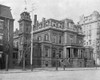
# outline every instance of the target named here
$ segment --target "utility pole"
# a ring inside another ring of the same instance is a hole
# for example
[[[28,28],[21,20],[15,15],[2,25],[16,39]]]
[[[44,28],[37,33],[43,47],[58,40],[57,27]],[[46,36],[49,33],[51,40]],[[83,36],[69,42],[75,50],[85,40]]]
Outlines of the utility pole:
[[[8,35],[7,36],[6,49],[6,71],[8,71],[8,64],[9,58],[8,60],[9,56],[8,57],[9,53],[9,46],[10,48],[9,43],[9,39],[10,41],[9,36],[9,19],[7,23],[8,27],[7,25],[7,31],[6,31]]]
[[[32,23],[31,36],[31,52],[30,61],[31,67],[31,71],[33,71],[33,24],[34,26],[33,19],[33,13],[34,9],[33,8],[33,4],[32,6],[32,12],[31,10],[32,14]]]

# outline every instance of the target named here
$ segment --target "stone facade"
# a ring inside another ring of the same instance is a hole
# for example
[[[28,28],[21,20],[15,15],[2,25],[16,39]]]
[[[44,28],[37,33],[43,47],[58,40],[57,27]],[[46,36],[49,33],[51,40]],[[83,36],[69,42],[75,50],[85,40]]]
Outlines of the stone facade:
[[[33,67],[55,67],[57,63],[59,67],[63,66],[64,63],[66,66],[67,67],[86,67],[87,65],[92,66],[88,63],[93,62],[92,59],[92,56],[90,56],[90,52],[84,47],[83,46],[83,42],[84,34],[82,33],[82,29],[80,25],[75,25],[73,21],[74,20],[69,19],[59,20],[51,19],[47,19],[47,21],[44,17],[41,22],[38,22],[37,19],[37,15],[34,16],[33,34]],[[26,67],[30,65],[30,58],[31,38],[31,20],[28,12],[25,12],[21,13],[21,19],[19,21],[19,34],[18,32],[19,39],[18,48],[19,48],[18,57],[18,61],[21,65],[23,63],[23,59],[25,59],[25,65]],[[89,56],[91,57],[91,58],[86,57]],[[26,31],[30,30],[29,31],[29,32]],[[85,54],[89,53],[88,54],[88,55]],[[63,60],[64,62],[61,61]]]
[[[96,11],[94,11],[91,15],[87,16],[84,16],[84,15],[80,17],[79,25],[80,24],[81,25],[84,35],[85,33],[84,42],[84,46],[91,46],[93,49],[94,58],[97,64],[100,64],[100,59],[99,61],[100,57],[99,54],[100,56],[100,14]]]
[[[34,39],[39,41],[40,44],[41,42],[41,63],[42,67],[54,67],[56,66],[57,58],[56,56],[58,55],[58,59],[59,61],[58,65],[61,66],[61,62],[59,62],[63,59],[66,59],[66,66],[75,67],[84,67],[84,58],[85,52],[84,54],[83,40],[84,36],[82,32],[82,29],[80,25],[75,25],[73,21],[70,19],[59,20],[51,19],[46,20],[44,17],[42,20],[42,22],[38,22],[37,20],[37,16],[35,14],[34,25],[34,32],[33,30]]]

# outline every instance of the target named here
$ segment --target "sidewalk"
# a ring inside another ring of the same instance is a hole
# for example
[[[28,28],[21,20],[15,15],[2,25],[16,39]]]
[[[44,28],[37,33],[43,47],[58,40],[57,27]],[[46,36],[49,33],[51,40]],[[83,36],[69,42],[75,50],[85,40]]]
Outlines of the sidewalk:
[[[35,72],[48,71],[56,71],[56,68],[33,68],[33,71],[30,70],[32,69],[21,70],[23,69],[9,69],[8,71],[2,70],[0,70],[0,74],[4,74],[13,73],[26,73]],[[91,68],[65,68],[65,70],[62,69],[64,68],[58,68],[58,71],[76,71],[89,70],[99,70],[100,68],[98,67],[99,68],[93,67]]]

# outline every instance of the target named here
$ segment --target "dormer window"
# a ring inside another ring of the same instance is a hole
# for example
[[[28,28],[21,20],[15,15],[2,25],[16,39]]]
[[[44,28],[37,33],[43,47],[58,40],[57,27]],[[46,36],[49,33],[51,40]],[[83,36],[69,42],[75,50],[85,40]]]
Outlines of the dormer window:
[[[52,26],[55,27],[56,27],[56,23],[52,22]]]
[[[49,24],[49,21],[46,21],[46,26],[50,25]]]
[[[58,24],[58,28],[61,28],[62,27],[61,24]]]
[[[56,23],[54,23],[53,26],[56,27]]]

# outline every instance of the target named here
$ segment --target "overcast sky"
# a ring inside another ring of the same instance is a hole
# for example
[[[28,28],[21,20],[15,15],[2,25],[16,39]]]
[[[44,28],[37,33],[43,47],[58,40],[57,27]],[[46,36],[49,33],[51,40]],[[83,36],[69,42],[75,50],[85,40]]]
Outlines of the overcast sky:
[[[32,9],[32,5],[34,2],[34,7],[35,9],[34,14],[37,14],[38,16],[38,20],[41,21],[42,17],[44,17],[48,19],[49,18],[60,19],[58,20],[66,18],[74,19],[72,20],[76,23],[79,19],[80,16],[84,14],[86,16],[90,14],[94,11],[96,10],[96,11],[100,12],[100,0],[26,0],[27,4],[26,7],[27,5],[27,11],[31,11]],[[20,12],[21,14],[24,10],[25,6],[25,0],[0,0],[0,4],[3,4],[8,6],[11,7],[12,11],[11,9],[13,16],[14,20],[15,18],[14,26],[14,30],[19,27],[18,21],[20,17]]]

